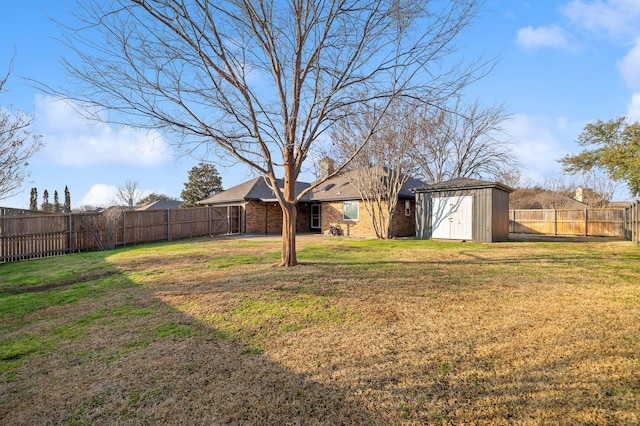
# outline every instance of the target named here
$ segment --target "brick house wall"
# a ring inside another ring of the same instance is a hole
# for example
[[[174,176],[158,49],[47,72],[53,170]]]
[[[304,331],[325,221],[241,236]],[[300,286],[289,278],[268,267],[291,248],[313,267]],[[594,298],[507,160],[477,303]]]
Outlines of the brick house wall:
[[[392,220],[390,234],[396,237],[405,237],[416,236],[416,209],[415,199],[399,199]],[[406,209],[405,201],[409,201],[409,208]]]
[[[343,215],[343,201],[323,202],[321,210],[322,226],[322,232],[326,234],[328,233],[332,224],[338,224],[341,231],[342,235],[351,237],[368,238],[375,238],[376,236],[371,217],[364,205],[362,200],[357,200],[359,204],[359,216],[358,220],[344,220]],[[410,212],[409,216],[405,216],[405,200],[399,200],[394,214],[392,220],[390,232],[390,237],[398,237],[415,236],[415,201],[410,199]]]
[[[250,201],[245,204],[246,229],[243,231],[248,234],[271,234],[282,235],[282,210],[277,202],[272,202]],[[304,203],[297,206],[297,211],[296,232],[310,232],[310,207]]]

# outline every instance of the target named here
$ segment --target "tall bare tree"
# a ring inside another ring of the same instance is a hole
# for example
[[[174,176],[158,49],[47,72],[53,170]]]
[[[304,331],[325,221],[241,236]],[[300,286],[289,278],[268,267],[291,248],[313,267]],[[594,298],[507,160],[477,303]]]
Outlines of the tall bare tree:
[[[143,194],[140,189],[138,181],[127,179],[124,185],[118,188],[116,192],[116,199],[129,210],[133,210],[142,198]]]
[[[517,164],[511,152],[503,126],[508,116],[503,106],[483,107],[477,102],[465,107],[457,103],[450,108],[428,108],[422,119],[422,136],[413,153],[419,165],[416,175],[430,184],[461,177],[494,178],[509,170],[513,170]]]
[[[482,0],[267,0],[259,1],[237,0],[163,0],[77,0],[83,20],[69,35],[68,42],[79,57],[66,62],[66,66],[78,79],[79,93],[66,95],[100,105],[112,111],[110,119],[177,132],[180,150],[191,152],[201,147],[219,157],[246,164],[270,182],[283,213],[282,266],[297,264],[295,239],[297,204],[305,194],[294,192],[295,184],[311,148],[332,125],[361,110],[362,105],[375,110],[378,118],[383,117],[390,102],[399,97],[414,97],[436,104],[486,71],[486,64],[456,56],[454,40],[480,11]],[[277,185],[277,177],[283,177],[284,186]],[[373,120],[372,134],[379,120]]]
[[[40,150],[43,144],[39,135],[33,135],[31,129],[33,122],[33,117],[22,111],[14,111],[0,106],[0,200],[10,197],[19,191],[24,179],[30,175],[27,169],[29,159]],[[0,94],[2,91],[10,74],[11,66],[5,77],[0,77]]]
[[[370,129],[374,127],[370,121],[377,119],[375,113],[356,115],[334,127],[330,133],[336,157],[341,158],[352,155],[363,139],[370,138],[369,142],[349,164],[351,182],[357,189],[372,220],[374,230],[378,238],[385,239],[390,237],[392,221],[400,193],[416,165],[415,156],[408,154],[418,142],[419,132],[416,106],[413,102],[402,105],[395,104],[390,107],[388,113],[381,120],[375,133],[370,134]]]

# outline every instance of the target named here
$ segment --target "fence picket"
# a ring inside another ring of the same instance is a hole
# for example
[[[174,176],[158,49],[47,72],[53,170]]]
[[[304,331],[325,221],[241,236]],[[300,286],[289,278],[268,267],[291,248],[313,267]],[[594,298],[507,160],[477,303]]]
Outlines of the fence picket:
[[[196,207],[187,209],[154,210],[146,211],[127,211],[122,214],[109,215],[106,211],[102,213],[80,213],[54,214],[17,209],[0,208],[0,263],[16,261],[23,259],[61,255],[75,252],[106,249],[121,245],[172,240],[208,236],[225,233],[229,228],[226,223],[217,223],[226,220],[226,215],[222,211],[226,208]],[[221,210],[213,216],[211,211]]]
[[[626,208],[608,209],[556,209],[510,210],[509,215],[510,220],[509,229],[511,233],[533,234],[567,236],[596,236],[619,237],[631,240],[640,245],[638,234],[638,200]]]

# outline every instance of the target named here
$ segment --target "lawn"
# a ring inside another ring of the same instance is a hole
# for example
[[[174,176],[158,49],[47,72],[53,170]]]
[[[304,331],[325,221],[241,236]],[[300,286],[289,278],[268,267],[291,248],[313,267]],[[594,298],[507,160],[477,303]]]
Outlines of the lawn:
[[[202,239],[132,247],[0,265],[0,424],[213,424],[365,424],[434,425],[483,424],[640,425],[640,249],[627,242],[511,242],[491,244],[405,240],[377,241],[308,237],[298,241],[300,267],[278,268],[280,241],[260,239]]]

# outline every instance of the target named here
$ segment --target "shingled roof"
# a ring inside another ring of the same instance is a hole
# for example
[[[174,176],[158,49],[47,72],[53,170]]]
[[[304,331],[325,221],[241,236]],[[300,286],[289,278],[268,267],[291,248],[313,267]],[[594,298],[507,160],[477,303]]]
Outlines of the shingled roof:
[[[254,200],[265,202],[269,202],[276,201],[275,195],[263,177],[258,177],[251,180],[235,186],[204,200],[197,202],[197,204],[204,205],[216,205],[237,203]],[[348,172],[337,176],[325,182],[305,196],[302,200],[307,202],[318,201],[356,200],[361,198],[360,194],[357,189],[351,182],[355,179],[354,172]],[[400,198],[415,198],[411,188],[418,186],[423,186],[425,183],[410,177],[403,186],[399,194]],[[311,185],[308,183],[300,182],[296,182],[296,195]],[[282,187],[283,181],[278,178],[278,185]]]
[[[351,171],[337,176],[327,181],[314,190],[312,198],[317,201],[334,201],[343,200],[360,199],[361,196],[356,187],[352,182],[357,179],[356,175],[357,171]],[[403,186],[398,194],[400,198],[414,198],[414,194],[410,189],[416,186],[424,185],[424,183],[413,178],[409,177],[407,181]],[[379,168],[378,172],[382,178],[385,169]]]
[[[254,200],[266,202],[277,201],[274,193],[267,183],[267,180],[263,177],[257,177],[253,179],[235,186],[196,203],[201,205],[235,203]],[[295,192],[298,193],[310,186],[310,183],[300,182],[296,182]],[[277,179],[277,183],[281,188],[284,184],[282,179]],[[310,196],[308,193],[303,200],[308,200]]]
[[[451,180],[424,186],[411,188],[413,192],[430,192],[449,191],[465,189],[493,188],[494,187],[510,193],[514,191],[512,188],[500,183],[467,178],[457,178]]]

